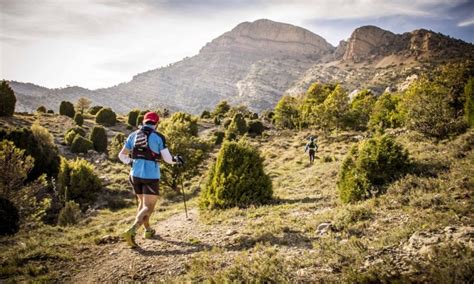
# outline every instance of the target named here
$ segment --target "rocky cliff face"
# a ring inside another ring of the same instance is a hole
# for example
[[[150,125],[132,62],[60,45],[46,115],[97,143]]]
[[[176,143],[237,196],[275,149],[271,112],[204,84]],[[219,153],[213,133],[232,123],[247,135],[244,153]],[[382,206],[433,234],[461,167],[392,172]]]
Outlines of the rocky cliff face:
[[[352,33],[343,57],[344,61],[360,62],[360,61],[377,59],[391,55],[398,55],[406,57],[417,56],[434,59],[438,58],[447,59],[466,56],[472,58],[472,45],[466,43],[462,41],[451,38],[444,35],[423,29],[421,29],[402,34],[395,34],[389,31],[384,30],[374,26],[364,26],[357,29]]]

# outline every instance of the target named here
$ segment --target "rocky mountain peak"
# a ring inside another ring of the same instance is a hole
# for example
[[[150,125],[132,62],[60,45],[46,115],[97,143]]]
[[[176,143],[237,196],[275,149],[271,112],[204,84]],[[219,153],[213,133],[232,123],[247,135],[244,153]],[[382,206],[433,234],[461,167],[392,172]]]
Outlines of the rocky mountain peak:
[[[349,40],[343,59],[348,60],[358,61],[368,57],[376,51],[387,50],[391,49],[392,45],[396,41],[397,37],[393,32],[387,31],[375,26],[363,26],[356,29],[352,34]]]
[[[321,37],[305,29],[288,24],[276,22],[266,19],[262,19],[252,22],[243,22],[230,31],[217,38],[201,49],[200,53],[231,52],[237,51],[242,52],[258,53],[278,57],[278,56],[296,54],[318,57],[333,51],[334,47]]]

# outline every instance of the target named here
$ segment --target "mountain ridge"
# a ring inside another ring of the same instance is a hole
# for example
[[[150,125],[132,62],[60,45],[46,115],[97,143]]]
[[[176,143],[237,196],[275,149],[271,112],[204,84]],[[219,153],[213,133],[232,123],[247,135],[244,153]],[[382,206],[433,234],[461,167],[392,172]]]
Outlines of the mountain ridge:
[[[153,108],[157,106],[166,107],[173,110],[181,110],[196,114],[205,109],[210,109],[221,100],[227,100],[232,104],[243,104],[257,112],[274,106],[283,94],[295,95],[304,91],[312,81],[332,82],[336,80],[343,82],[352,69],[358,69],[359,76],[350,76],[356,84],[341,82],[350,91],[370,85],[380,66],[400,65],[413,67],[413,72],[407,72],[408,77],[418,72],[416,67],[423,65],[423,61],[444,61],[473,58],[474,49],[472,44],[424,29],[398,34],[373,26],[363,26],[355,29],[348,41],[342,40],[336,48],[320,36],[298,26],[263,19],[252,22],[244,22],[204,45],[197,54],[169,65],[136,74],[130,81],[121,83],[111,87],[92,90],[76,86],[56,89],[39,89],[31,85],[13,81],[12,87],[17,94],[19,111],[33,111],[40,105],[57,110],[61,99],[74,101],[83,96],[90,98],[94,104],[109,106],[122,114],[133,108]],[[375,87],[380,92],[390,86],[386,84]],[[395,72],[400,68],[391,68]]]

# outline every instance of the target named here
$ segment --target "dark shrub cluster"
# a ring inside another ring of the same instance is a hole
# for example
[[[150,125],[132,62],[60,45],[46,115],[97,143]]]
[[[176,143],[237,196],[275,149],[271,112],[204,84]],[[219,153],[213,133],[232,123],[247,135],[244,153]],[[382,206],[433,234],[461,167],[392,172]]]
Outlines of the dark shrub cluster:
[[[107,148],[107,142],[108,144],[107,138],[107,134],[105,128],[100,126],[95,126],[92,130],[90,137],[91,142],[92,141],[94,149],[98,152],[106,152]]]
[[[75,113],[74,105],[71,102],[67,101],[62,101],[60,104],[59,113],[60,115],[64,115],[69,117],[74,119]]]
[[[341,167],[337,183],[340,197],[343,202],[351,202],[368,198],[377,193],[381,193],[384,185],[396,179],[408,170],[410,164],[408,152],[390,136],[384,135],[361,142],[358,146],[354,146],[345,158]]]
[[[77,202],[83,207],[95,201],[98,194],[101,188],[101,183],[93,166],[87,161],[82,159],[78,159],[71,161],[62,158],[60,170],[58,176],[58,188],[59,192],[64,198],[65,201],[73,200]]]
[[[244,207],[253,204],[262,204],[268,202],[272,197],[272,184],[270,179],[265,173],[263,167],[263,161],[256,149],[252,147],[244,141],[236,142],[227,141],[222,146],[220,150],[216,162],[210,167],[209,177],[201,196],[200,203],[201,207],[208,208],[217,208]]]
[[[75,136],[71,144],[71,152],[76,153],[86,153],[94,148],[93,145],[92,141],[80,135],[75,135]]]
[[[114,111],[110,108],[103,108],[97,113],[96,118],[96,123],[100,124],[104,126],[111,126],[115,125],[116,121],[116,115]]]
[[[0,116],[12,116],[14,112],[15,109],[16,99],[14,92],[5,80],[3,80],[0,84]]]

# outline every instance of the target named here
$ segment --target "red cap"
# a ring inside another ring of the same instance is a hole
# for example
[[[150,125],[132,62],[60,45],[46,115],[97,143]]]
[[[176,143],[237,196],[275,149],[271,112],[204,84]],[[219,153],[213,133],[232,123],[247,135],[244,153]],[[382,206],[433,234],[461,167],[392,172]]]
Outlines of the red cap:
[[[153,122],[153,124],[157,124],[159,121],[159,117],[157,113],[153,112],[147,112],[144,116],[143,123],[149,122]]]

